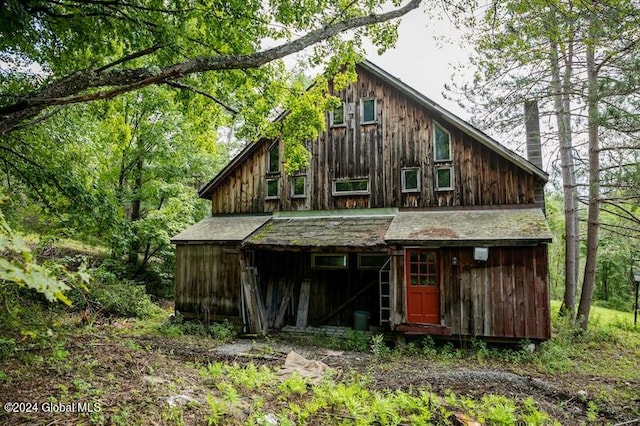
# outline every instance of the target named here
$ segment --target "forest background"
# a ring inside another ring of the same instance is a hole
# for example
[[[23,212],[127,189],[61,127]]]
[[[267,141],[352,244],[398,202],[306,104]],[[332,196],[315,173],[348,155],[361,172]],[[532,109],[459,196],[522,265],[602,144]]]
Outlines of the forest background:
[[[46,327],[30,326],[30,306],[61,301],[80,311],[100,305],[102,311],[116,300],[172,297],[174,260],[170,237],[208,214],[208,202],[197,199],[197,190],[240,149],[261,134],[283,139],[288,171],[304,167],[309,156],[299,141],[312,138],[324,125],[324,114],[336,101],[325,93],[329,78],[341,84],[354,79],[353,65],[365,55],[364,40],[384,52],[397,41],[397,18],[417,8],[426,18],[445,15],[466,31],[474,73],[473,81],[452,80],[448,95],[467,106],[479,128],[491,129],[508,141],[522,141],[523,102],[536,101],[540,108],[552,180],[547,189],[547,214],[555,237],[550,252],[552,294],[563,302],[561,313],[586,329],[592,303],[628,312],[634,307],[632,269],[640,267],[639,73],[640,11],[634,2],[500,1],[490,7],[470,1],[437,4],[426,2],[310,2],[302,7],[294,2],[197,2],[192,5],[151,0],[134,2],[3,0],[0,16],[0,152],[1,182],[0,295],[6,315],[2,328],[7,341],[46,336]],[[86,244],[104,254],[97,264],[84,255],[52,256],[52,252],[65,245]],[[286,67],[282,59],[302,51],[296,68]],[[291,111],[281,125],[274,125],[272,118],[283,110]],[[309,90],[309,69],[326,71],[313,77],[314,86]]]

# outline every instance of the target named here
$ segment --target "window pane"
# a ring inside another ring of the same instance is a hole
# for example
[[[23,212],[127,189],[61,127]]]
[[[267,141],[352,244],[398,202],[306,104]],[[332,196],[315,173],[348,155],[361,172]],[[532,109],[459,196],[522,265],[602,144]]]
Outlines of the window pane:
[[[362,118],[362,122],[372,122],[376,121],[375,99],[369,99],[361,101],[363,106],[362,111],[363,115]]]
[[[267,197],[277,197],[278,195],[278,180],[276,179],[270,179],[268,180],[267,181]]]
[[[359,267],[363,269],[378,269],[382,268],[389,258],[387,255],[379,255],[375,254],[371,255],[363,254],[359,254]]]
[[[335,126],[343,125],[344,123],[344,104],[341,104],[341,105],[333,110],[332,117],[332,125]]]
[[[305,194],[305,184],[306,180],[305,176],[298,176],[293,178],[293,186],[292,195],[295,196],[304,196]]]
[[[279,170],[279,149],[278,144],[276,144],[270,149],[269,154],[269,159],[268,172],[273,173],[277,173]]]
[[[452,188],[452,182],[451,169],[449,168],[436,169],[436,181],[437,189],[448,189]]]
[[[428,269],[427,273],[430,275],[435,275],[436,271],[435,265],[434,263],[430,263],[429,265],[428,263]]]
[[[368,179],[355,179],[353,180],[349,180],[335,181],[335,192],[368,192]]]
[[[418,169],[403,169],[404,185],[403,190],[415,190],[419,189],[418,178]]]
[[[435,161],[451,161],[450,148],[450,138],[448,133],[438,126],[435,126]]]
[[[313,266],[319,268],[347,268],[347,255],[342,254],[338,255],[324,255],[318,254],[313,256]]]

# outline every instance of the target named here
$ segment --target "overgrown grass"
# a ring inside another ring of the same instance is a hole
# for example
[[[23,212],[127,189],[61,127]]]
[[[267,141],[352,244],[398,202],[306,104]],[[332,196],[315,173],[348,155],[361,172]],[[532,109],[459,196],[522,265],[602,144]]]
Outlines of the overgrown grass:
[[[489,394],[477,399],[448,392],[443,398],[425,387],[407,392],[399,390],[371,390],[368,381],[357,375],[348,377],[341,381],[334,380],[335,372],[329,371],[318,384],[312,384],[297,374],[279,378],[274,369],[265,366],[257,367],[251,363],[245,367],[217,362],[200,368],[201,376],[210,389],[207,399],[209,410],[207,418],[209,424],[224,424],[236,417],[239,410],[251,413],[243,424],[266,424],[269,419],[277,419],[278,424],[286,425],[303,424],[331,425],[340,424],[370,425],[425,424],[448,424],[456,419],[473,418],[482,423],[498,425],[512,425],[521,422],[528,425],[542,425],[557,424],[543,411],[539,409],[532,398],[516,401],[504,396]]]

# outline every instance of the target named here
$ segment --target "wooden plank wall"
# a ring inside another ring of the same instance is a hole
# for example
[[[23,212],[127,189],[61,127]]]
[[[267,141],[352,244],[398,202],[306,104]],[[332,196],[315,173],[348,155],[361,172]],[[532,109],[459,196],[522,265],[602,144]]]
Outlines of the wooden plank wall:
[[[291,199],[290,178],[284,172],[279,175],[280,198],[276,200],[265,200],[267,153],[273,142],[265,140],[255,142],[261,145],[212,192],[212,213],[244,213],[283,210],[315,210],[376,207],[414,207],[528,204],[534,203],[534,177],[478,142],[449,126],[439,117],[431,115],[426,109],[359,67],[359,80],[336,95],[353,106],[354,116],[347,116],[347,127],[327,128],[315,141],[307,143],[312,155],[310,167],[306,170],[308,197],[300,199]],[[434,175],[433,146],[432,141],[434,121],[451,131],[455,189],[451,191],[435,191]],[[332,196],[332,183],[335,178],[370,178],[371,194],[354,196]],[[421,193],[403,194],[401,190],[401,170],[405,167],[421,167]],[[360,125],[360,98],[375,97],[377,101],[377,123]],[[284,159],[283,147],[280,147],[281,159]]]
[[[240,284],[238,247],[233,245],[229,246],[208,244],[197,244],[191,245],[177,244],[176,249],[175,300],[175,310],[185,314],[194,314],[205,320],[216,320],[223,317],[234,318],[240,318]]]
[[[546,245],[533,247],[489,247],[489,258],[486,263],[473,261],[473,248],[456,248],[442,249],[440,258],[442,275],[441,291],[444,291],[445,308],[443,312],[445,323],[451,326],[453,334],[472,336],[542,339],[549,339],[550,332],[549,290],[547,284],[547,254]],[[457,257],[458,266],[451,266],[451,257]]]

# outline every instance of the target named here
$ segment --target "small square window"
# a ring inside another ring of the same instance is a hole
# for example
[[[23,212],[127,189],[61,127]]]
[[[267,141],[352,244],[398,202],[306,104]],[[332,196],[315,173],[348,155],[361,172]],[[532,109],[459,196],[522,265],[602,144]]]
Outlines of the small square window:
[[[291,194],[292,198],[302,198],[306,197],[306,176],[293,176],[291,182]]]
[[[360,179],[337,179],[333,181],[333,195],[350,195],[365,194],[369,194],[369,179],[365,178]]]
[[[434,157],[436,162],[451,161],[451,140],[450,133],[442,127],[436,123],[434,131]]]
[[[330,127],[342,127],[346,125],[345,116],[345,104],[341,103],[339,107],[334,108],[330,113]]]
[[[367,124],[376,122],[376,109],[377,103],[375,98],[370,98],[366,99],[361,99],[361,124]]]
[[[271,179],[266,179],[266,199],[275,199],[279,198],[279,179],[275,178]]]
[[[420,178],[420,168],[415,167],[411,168],[403,168],[402,171],[401,181],[402,187],[402,192],[405,193],[415,192],[419,192],[421,183]]]
[[[453,167],[440,167],[435,169],[436,190],[440,191],[449,190],[454,190],[453,183]]]

